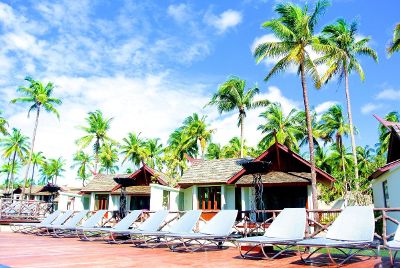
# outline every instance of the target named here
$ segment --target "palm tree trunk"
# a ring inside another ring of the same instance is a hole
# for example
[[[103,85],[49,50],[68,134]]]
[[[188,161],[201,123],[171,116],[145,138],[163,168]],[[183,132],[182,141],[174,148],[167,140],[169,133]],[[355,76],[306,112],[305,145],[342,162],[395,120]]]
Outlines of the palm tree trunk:
[[[7,194],[9,191],[9,184],[10,180],[9,182],[10,176],[10,170],[8,170],[7,174],[6,183],[7,181],[6,186]],[[10,159],[9,157],[7,165],[9,165],[11,161],[11,157]]]
[[[35,168],[36,164],[33,164],[33,166],[30,184],[29,194],[28,199],[30,199],[32,190],[33,179],[34,177]]]
[[[309,104],[307,88],[306,81],[304,66],[304,63],[301,63],[300,66],[301,81],[303,92],[303,98],[306,116],[307,131],[309,147],[310,154],[311,174],[312,196],[313,209],[318,209],[316,178],[315,160],[314,155],[314,147],[312,131],[312,124],[311,120]]]
[[[16,158],[16,151],[14,151],[12,161],[11,170],[10,175],[9,186],[8,188],[9,192],[13,189],[14,175],[15,160]]]
[[[36,136],[37,126],[38,128],[38,123],[40,112],[40,106],[38,106],[36,116],[34,128],[32,137],[31,148],[28,159],[26,170],[24,178],[24,182],[22,190],[22,194],[21,199],[23,200],[25,196],[25,187],[29,173],[30,165],[34,148]]]
[[[354,165],[354,172],[356,189],[358,190],[359,186],[358,185],[358,180],[359,176],[358,171],[358,165],[356,147],[354,134],[354,130],[352,118],[351,105],[349,87],[348,75],[347,66],[344,67],[345,84],[345,88],[347,107],[348,116],[350,128],[350,134],[351,140],[352,150]]]
[[[244,117],[241,111],[240,113],[240,123],[241,133],[240,140],[241,146],[240,153],[240,157],[243,158],[244,154]]]

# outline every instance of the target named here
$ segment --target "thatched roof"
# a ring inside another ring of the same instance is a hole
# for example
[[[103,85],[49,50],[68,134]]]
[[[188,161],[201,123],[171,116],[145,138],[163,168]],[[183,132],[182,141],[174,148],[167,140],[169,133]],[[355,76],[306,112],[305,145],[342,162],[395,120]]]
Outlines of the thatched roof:
[[[225,159],[205,160],[201,160],[195,159],[189,169],[184,173],[179,183],[181,186],[193,184],[212,183],[220,184],[225,183],[234,175],[242,169],[241,163],[244,161],[250,161],[245,159]]]
[[[118,184],[114,181],[114,177],[117,177],[127,175],[129,176],[131,174],[98,174],[93,177],[93,178],[86,186],[81,189],[81,192],[111,192],[113,188],[117,186]]]
[[[310,173],[300,172],[287,172],[271,171],[271,172],[264,174],[261,175],[262,180],[263,184],[275,185],[294,184],[298,183],[299,184],[309,184],[311,179],[311,175]],[[253,181],[253,175],[249,174],[241,177],[236,183],[236,185],[252,185]]]

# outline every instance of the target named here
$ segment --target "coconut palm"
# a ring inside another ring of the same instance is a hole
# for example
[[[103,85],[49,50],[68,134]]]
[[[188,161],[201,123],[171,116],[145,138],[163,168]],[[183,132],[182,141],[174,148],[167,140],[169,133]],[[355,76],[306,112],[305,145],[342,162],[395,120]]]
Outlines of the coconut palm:
[[[118,161],[118,150],[115,144],[111,143],[104,143],[101,148],[99,156],[101,167],[100,172],[106,172],[106,174],[114,173],[119,169],[117,165],[116,164]]]
[[[380,154],[382,155],[386,153],[388,149],[390,137],[390,130],[385,127],[384,125],[380,124],[379,125],[379,140],[380,144],[379,153]],[[385,116],[384,119],[391,122],[400,122],[400,113],[396,111],[392,111]]]
[[[7,190],[10,184],[11,186],[11,179],[10,181],[11,173],[12,173],[14,177],[19,171],[21,167],[21,163],[17,161],[17,162],[14,163],[14,165],[10,162],[12,161],[8,161],[8,162],[2,165],[1,168],[0,173],[7,173],[6,178],[4,181],[4,186]],[[16,183],[14,182],[12,185],[13,185]]]
[[[297,66],[300,77],[303,94],[303,98],[306,116],[306,120],[308,136],[311,168],[312,196],[314,209],[317,209],[317,194],[314,151],[314,147],[312,133],[312,125],[306,80],[306,75],[309,74],[314,81],[316,88],[320,87],[320,78],[318,74],[316,66],[310,55],[310,51],[313,50],[318,53],[323,53],[333,48],[320,43],[314,34],[318,19],[328,5],[328,1],[318,1],[310,14],[308,6],[302,8],[292,3],[277,4],[275,10],[279,17],[268,21],[263,24],[264,28],[271,30],[273,35],[279,40],[262,43],[255,48],[254,55],[258,63],[267,58],[279,59],[278,61],[272,68],[267,75],[265,79],[267,81],[272,77],[286,70],[291,66]]]
[[[158,167],[156,168],[160,169],[162,168],[162,162],[161,158],[163,151],[163,147],[161,143],[159,138],[155,138],[151,139],[147,139],[144,144],[144,146],[146,150],[146,158],[145,162],[152,168]]]
[[[14,182],[14,169],[16,165],[17,160],[24,161],[27,156],[28,156],[29,152],[29,138],[21,133],[21,131],[15,128],[13,128],[11,133],[0,140],[0,145],[2,148],[3,153],[3,157],[7,159],[11,159],[11,165],[9,185],[7,186],[7,190],[10,191],[12,186]]]
[[[324,145],[325,145],[330,141],[326,134],[321,128],[320,123],[317,117],[317,115],[315,111],[311,111],[312,132],[313,142],[316,149],[321,147],[320,141],[323,141]],[[305,122],[306,122],[306,115],[304,111],[300,111],[301,122],[303,122],[303,124],[301,124],[303,135],[303,137],[300,143],[300,147],[304,146],[304,145],[308,144],[307,126]]]
[[[211,139],[212,134],[215,130],[207,129],[207,125],[205,122],[206,116],[198,117],[200,116],[196,113],[192,113],[194,114],[190,116],[185,119],[183,123],[183,126],[189,137],[196,140],[196,145],[198,140],[199,146],[200,144],[201,157],[204,158],[205,149],[207,144]]]
[[[336,150],[343,159],[340,161],[343,173],[343,178],[347,184],[346,167],[346,162],[344,158],[346,157],[346,149],[343,142],[343,138],[348,136],[350,132],[350,125],[346,121],[343,115],[342,107],[339,105],[334,105],[327,110],[322,116],[320,125],[321,129],[326,135],[331,140],[335,141]]]
[[[374,170],[375,154],[375,150],[369,146],[367,145],[364,147],[358,146],[357,149],[357,153],[358,163],[360,174],[362,178],[366,178],[371,174],[372,174]]]
[[[288,147],[294,151],[299,152],[299,140],[302,138],[303,134],[301,126],[303,121],[301,121],[302,118],[300,113],[294,108],[285,116],[279,103],[274,103],[269,105],[265,111],[260,114],[260,117],[265,120],[265,123],[259,125],[257,129],[261,131],[265,135],[260,142],[261,147],[265,149],[269,148],[275,141],[275,135],[278,142]]]
[[[77,177],[81,179],[82,181],[82,186],[85,186],[85,183],[87,179],[93,172],[91,169],[92,165],[92,157],[88,154],[82,151],[79,151],[73,155],[73,163],[71,167],[71,168],[75,168],[78,167],[77,173]]]
[[[329,162],[329,156],[327,150],[324,148],[319,146],[318,148],[317,146],[315,152],[316,166],[323,170],[329,174],[333,173],[332,172],[332,167]]]
[[[121,146],[121,154],[123,154],[123,159],[122,163],[124,163],[128,160],[134,165],[138,167],[147,157],[148,153],[145,146],[145,142],[141,137],[140,139],[140,134],[141,133],[137,134],[130,132],[129,134],[128,132],[128,137],[123,138]]]
[[[27,180],[29,173],[30,166],[35,143],[37,129],[39,121],[40,112],[43,108],[47,112],[55,114],[59,119],[59,114],[55,106],[59,105],[63,102],[60,99],[53,97],[53,93],[54,87],[53,83],[49,82],[45,85],[40,81],[32,79],[31,77],[26,77],[25,80],[29,83],[29,87],[21,86],[16,90],[24,96],[11,100],[11,103],[27,103],[31,106],[28,111],[28,118],[31,111],[36,111],[36,115],[34,127],[32,136],[30,152],[28,158],[26,167],[26,171],[24,177],[24,185],[26,185]],[[22,198],[24,198],[25,190],[24,186],[22,193]]]
[[[101,146],[106,142],[112,141],[107,132],[109,131],[111,122],[113,118],[108,119],[104,117],[102,112],[99,109],[94,112],[89,112],[87,117],[85,119],[87,123],[87,126],[80,126],[79,128],[84,131],[88,134],[82,137],[76,141],[77,145],[82,149],[87,147],[92,143],[94,154],[95,163],[94,166],[94,173],[97,174],[97,170],[99,159],[99,154]]]
[[[358,59],[359,56],[369,56],[377,62],[378,61],[378,57],[375,51],[367,45],[371,39],[368,37],[357,40],[357,33],[358,27],[356,21],[349,24],[343,19],[338,19],[335,24],[325,26],[322,31],[323,35],[321,38],[321,42],[327,44],[336,48],[335,51],[326,54],[316,61],[320,63],[327,63],[328,69],[321,79],[326,83],[334,77],[339,76],[339,81],[344,80],[348,118],[350,127],[350,134],[354,166],[355,180],[358,181],[358,171],[356,145],[354,136],[350,94],[349,87],[349,76],[352,72],[356,72],[360,77],[363,82],[366,76]]]
[[[349,198],[349,190],[351,187],[351,181],[348,180],[346,174],[346,170],[351,170],[353,163],[352,153],[348,152],[347,148],[343,146],[339,151],[338,147],[334,142],[330,149],[331,152],[329,156],[329,162],[332,168],[333,166],[332,172],[333,176],[337,179],[336,186],[340,186],[340,196],[345,196],[346,199]],[[338,168],[334,167],[341,167],[342,171]]]
[[[4,135],[8,134],[8,129],[7,131],[8,124],[7,120],[3,117],[1,116],[2,112],[1,110],[0,112],[0,133]]]
[[[217,93],[214,94],[211,100],[208,105],[216,105],[220,114],[224,112],[230,112],[237,109],[239,113],[238,120],[238,127],[240,127],[240,142],[241,146],[240,152],[240,156],[243,157],[244,151],[244,120],[246,116],[246,112],[257,107],[265,106],[270,103],[266,100],[262,100],[256,101],[255,96],[259,93],[259,89],[257,87],[249,88],[246,92],[246,81],[241,79],[238,77],[232,76],[225,82],[219,87]]]
[[[31,194],[32,186],[34,182],[34,178],[35,170],[38,165],[42,165],[43,164],[45,160],[45,155],[44,157],[43,152],[32,153],[32,161],[31,159],[32,165],[32,170],[30,184],[29,182],[30,187],[29,192],[29,197]]]
[[[394,31],[393,36],[392,42],[390,44],[388,48],[388,53],[390,57],[394,52],[396,52],[400,51],[400,23],[398,23],[395,27]]]
[[[244,150],[247,151],[247,146],[245,145],[245,141],[241,142],[241,140],[237,137],[233,137],[228,143],[227,145],[223,146],[222,151],[224,158],[241,158],[242,156],[242,144]]]
[[[42,165],[41,165],[39,170],[40,174],[40,178],[38,184],[41,185],[45,185],[53,181],[54,176],[53,172],[53,168],[51,164],[49,158],[47,161],[46,159]]]
[[[52,182],[53,184],[57,184],[57,181],[58,177],[63,176],[63,172],[65,172],[64,165],[65,167],[65,160],[61,157],[60,157],[56,159],[49,159],[49,163],[52,175]]]
[[[210,159],[208,160],[215,159],[220,159],[223,157],[222,152],[222,148],[220,144],[212,143],[210,143],[207,148],[207,151],[205,155],[206,159]]]

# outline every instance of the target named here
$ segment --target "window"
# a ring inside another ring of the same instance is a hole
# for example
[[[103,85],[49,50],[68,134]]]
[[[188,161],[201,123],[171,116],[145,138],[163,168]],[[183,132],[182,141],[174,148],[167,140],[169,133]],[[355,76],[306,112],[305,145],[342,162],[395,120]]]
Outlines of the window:
[[[108,199],[109,195],[107,194],[96,194],[95,197],[95,210],[107,210],[108,208]]]
[[[170,192],[165,190],[163,190],[163,207],[166,209],[170,209]]]
[[[130,205],[130,210],[134,210],[145,209],[149,210],[150,208],[150,196],[131,196]]]
[[[199,187],[198,190],[198,208],[204,210],[217,210],[221,209],[221,187],[219,186],[214,186],[212,187]]]
[[[383,191],[384,201],[384,206],[388,208],[390,207],[389,194],[388,190],[387,181],[383,181],[385,182],[382,182]]]

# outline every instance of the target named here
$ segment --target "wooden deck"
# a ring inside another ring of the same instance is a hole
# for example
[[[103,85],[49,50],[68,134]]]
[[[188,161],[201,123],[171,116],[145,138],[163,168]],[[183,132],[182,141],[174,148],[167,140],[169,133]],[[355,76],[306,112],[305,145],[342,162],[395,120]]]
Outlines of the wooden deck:
[[[241,259],[236,249],[232,248],[221,250],[213,250],[191,253],[180,253],[172,252],[166,248],[148,249],[136,248],[129,244],[115,245],[111,245],[101,241],[93,242],[86,242],[80,241],[75,238],[63,238],[63,239],[11,233],[7,232],[0,232],[0,267],[116,267],[207,267],[281,267],[292,267],[301,268],[310,266],[304,266],[299,260],[298,256],[287,257],[272,261],[262,260],[253,260]],[[365,257],[360,259],[353,263],[345,266],[350,268],[373,267],[389,267],[387,259],[382,262],[380,258],[377,259]]]

